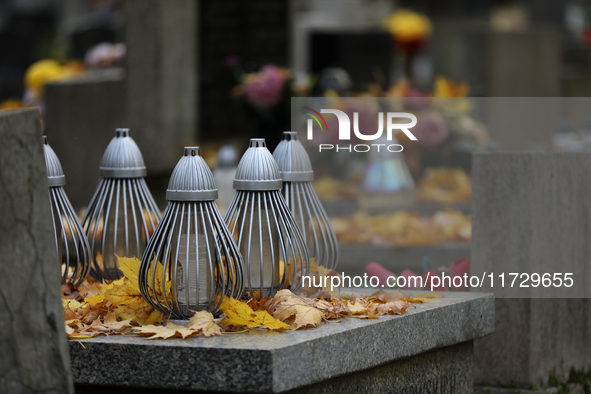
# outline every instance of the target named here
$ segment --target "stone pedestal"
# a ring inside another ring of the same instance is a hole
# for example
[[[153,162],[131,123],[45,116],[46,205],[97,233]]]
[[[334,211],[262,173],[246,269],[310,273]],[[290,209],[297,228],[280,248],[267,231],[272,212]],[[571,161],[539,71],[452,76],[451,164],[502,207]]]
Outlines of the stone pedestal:
[[[229,334],[212,338],[197,337],[186,340],[150,341],[143,338],[128,336],[99,337],[84,341],[84,348],[78,342],[70,342],[73,372],[80,393],[98,393],[101,387],[111,393],[129,393],[130,387],[141,387],[162,390],[190,390],[202,392],[267,393],[285,392],[302,393],[471,393],[473,389],[472,366],[472,341],[494,331],[494,299],[488,295],[471,293],[447,293],[444,298],[435,299],[423,304],[415,304],[402,316],[384,316],[371,320],[344,319],[339,323],[327,323],[316,329],[284,332],[253,331],[247,334]]]
[[[570,288],[537,288],[501,287],[498,280],[492,288],[487,280],[480,291],[492,291],[496,297],[496,334],[475,342],[475,383],[480,385],[527,388],[547,382],[552,372],[560,378],[565,378],[572,368],[576,371],[586,370],[591,367],[591,287],[591,198],[591,153],[541,153],[486,153],[474,155],[472,176],[473,184],[471,274],[479,276],[493,272],[497,276],[502,273],[573,273],[574,285]]]
[[[46,168],[42,145],[40,117],[37,109],[0,112],[0,325],[0,392],[9,394],[42,393],[53,394],[74,393],[61,305],[60,274],[56,259],[56,254],[49,200]]]

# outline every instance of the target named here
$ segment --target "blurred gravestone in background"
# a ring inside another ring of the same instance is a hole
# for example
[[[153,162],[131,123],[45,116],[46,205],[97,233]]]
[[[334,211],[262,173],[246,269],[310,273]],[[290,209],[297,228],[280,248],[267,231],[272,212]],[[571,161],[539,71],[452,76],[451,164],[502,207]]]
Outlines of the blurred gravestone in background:
[[[243,62],[247,72],[258,71],[261,65],[270,64],[288,67],[289,35],[289,2],[285,0],[254,0],[250,1],[236,0],[200,0],[199,52],[200,72],[199,91],[200,135],[212,139],[228,138],[242,136],[246,144],[247,138],[257,136],[257,127],[241,103],[231,97],[231,89],[239,84],[228,64],[235,60]],[[280,137],[282,130],[278,130],[277,143]],[[275,145],[268,141],[268,146],[272,149]]]
[[[557,290],[541,287],[519,288],[518,293],[505,282],[505,288],[501,287],[500,280],[490,287],[490,281],[477,291],[494,292],[496,297],[496,334],[474,342],[475,384],[502,387],[525,388],[547,383],[552,375],[566,381],[572,368],[575,372],[588,371],[591,366],[591,304],[587,284],[591,275],[591,252],[589,241],[591,237],[591,182],[591,152],[525,152],[520,153],[486,153],[474,155],[472,176],[473,182],[471,268],[471,275],[505,274],[510,279],[509,273],[573,273],[574,289],[583,290],[575,293],[563,286]],[[562,294],[588,298],[536,299],[535,295]],[[508,298],[513,293],[533,298]]]
[[[57,263],[49,200],[46,168],[42,146],[40,117],[37,109],[0,112],[0,218],[0,264],[2,270],[0,284],[0,394],[43,393],[52,394],[73,393],[69,356],[64,328],[60,289],[60,275]]]
[[[197,133],[197,81],[198,69],[196,61],[197,57],[197,2],[190,0],[127,0],[124,5],[125,23],[125,41],[127,48],[125,90],[127,125],[143,154],[149,174],[160,173],[168,173],[178,162],[178,153],[185,145],[194,143]]]
[[[45,88],[47,99],[45,116],[47,136],[63,166],[66,179],[65,190],[74,207],[78,209],[88,204],[100,180],[99,164],[106,147],[113,137],[115,128],[125,126],[124,77],[121,71],[113,69],[107,72],[97,73],[87,79],[76,80],[47,84]],[[136,138],[135,134],[142,135],[138,129],[132,136]]]
[[[48,135],[61,162],[68,181],[65,188],[75,209],[83,207],[89,202],[100,179],[98,168],[103,153],[117,127],[130,128],[130,133],[142,151],[149,176],[168,176],[178,159],[178,152],[183,146],[193,144],[197,135],[197,77],[198,71],[196,62],[197,40],[197,3],[190,0],[167,2],[163,0],[129,0],[124,3],[125,25],[125,42],[127,47],[126,70],[113,69],[90,72],[76,80],[48,84],[46,92],[46,111],[45,115]]]

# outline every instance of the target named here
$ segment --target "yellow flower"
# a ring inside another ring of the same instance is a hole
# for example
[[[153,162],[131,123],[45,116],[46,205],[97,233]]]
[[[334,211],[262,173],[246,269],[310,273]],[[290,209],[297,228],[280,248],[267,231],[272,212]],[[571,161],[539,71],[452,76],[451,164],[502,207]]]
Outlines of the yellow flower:
[[[433,97],[466,97],[469,91],[468,85],[464,82],[456,84],[452,80],[442,76],[439,76],[435,79]]]
[[[22,108],[22,104],[20,100],[16,99],[8,99],[1,102],[0,103],[0,111],[7,110],[17,109]]]
[[[425,41],[430,37],[432,30],[431,22],[427,16],[407,9],[400,9],[400,10],[390,15],[384,20],[383,25],[394,37],[399,42]]]
[[[63,72],[63,69],[59,62],[52,59],[45,59],[32,64],[27,70],[25,77],[25,84],[27,88],[32,88],[37,91],[41,91],[44,85],[48,82],[56,80],[60,78]]]
[[[407,80],[403,78],[399,80],[396,84],[390,87],[387,92],[387,96],[390,97],[407,97],[410,86],[410,85]]]

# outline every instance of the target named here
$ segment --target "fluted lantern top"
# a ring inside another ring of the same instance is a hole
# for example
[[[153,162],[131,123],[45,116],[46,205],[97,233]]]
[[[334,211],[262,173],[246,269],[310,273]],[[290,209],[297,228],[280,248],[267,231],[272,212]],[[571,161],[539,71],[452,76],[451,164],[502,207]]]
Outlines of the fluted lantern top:
[[[129,134],[129,129],[123,128],[118,128],[115,132],[115,136],[108,145],[103,155],[100,165],[101,176],[105,178],[133,178],[144,177],[146,174],[146,168],[143,157],[139,148],[133,139]]]
[[[315,178],[310,159],[305,149],[299,140],[297,132],[293,131],[287,131],[283,133],[282,140],[274,150],[273,155],[278,165],[283,181],[292,182],[292,181],[299,182],[311,181]]]
[[[271,152],[267,149],[265,139],[257,138],[250,139],[249,147],[244,154],[238,164],[234,181],[234,189],[239,190],[261,191],[278,190],[282,189],[282,180],[279,168]]]
[[[43,146],[46,165],[47,174],[49,187],[63,186],[66,184],[65,180],[65,176],[60,162],[57,156],[51,147],[48,143],[46,136],[43,136]]]
[[[210,201],[218,198],[218,191],[216,187],[213,175],[207,164],[200,154],[200,147],[185,147],[183,155],[175,167],[172,173],[166,195],[166,199],[170,201]]]

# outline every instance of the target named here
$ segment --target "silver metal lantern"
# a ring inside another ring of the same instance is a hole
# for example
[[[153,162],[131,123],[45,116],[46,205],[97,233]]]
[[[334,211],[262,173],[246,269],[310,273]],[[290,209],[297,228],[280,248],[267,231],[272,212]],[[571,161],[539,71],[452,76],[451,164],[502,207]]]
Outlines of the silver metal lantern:
[[[121,257],[142,256],[147,243],[161,216],[160,212],[145,182],[146,169],[142,155],[136,143],[129,135],[129,129],[116,129],[115,136],[106,148],[100,164],[100,171],[103,178],[89,205],[82,221],[83,227],[88,237],[91,246],[93,266],[93,275],[112,280],[117,279],[121,276],[117,263],[116,255]]]
[[[143,255],[138,280],[142,295],[153,307],[165,314],[177,319],[188,319],[193,315],[193,311],[206,310],[216,313],[224,295],[240,299],[243,289],[244,266],[239,251],[214,201],[218,194],[212,173],[200,154],[198,147],[185,147],[184,156],[180,159],[171,176],[166,196],[169,202],[161,220]]]
[[[323,266],[330,270],[336,268],[338,260],[338,241],[325,211],[311,184],[314,174],[309,157],[298,138],[297,132],[289,131],[283,133],[282,140],[274,150],[273,155],[278,165],[283,182],[282,192],[288,206],[293,214],[295,220],[302,232],[311,257],[319,266]]]
[[[61,284],[72,284],[76,287],[80,285],[89,273],[91,264],[90,246],[77,216],[63,188],[66,182],[61,164],[55,153],[48,143],[46,136],[43,136],[43,145],[49,188],[49,193],[58,263],[62,269]]]
[[[245,281],[246,297],[262,298],[272,296],[279,290],[288,288],[296,292],[301,286],[302,276],[308,275],[310,267],[309,255],[302,235],[281,193],[282,181],[277,164],[267,148],[264,139],[251,139],[249,147],[239,162],[234,182],[235,195],[225,216],[225,220],[238,245],[245,264],[246,277]]]

